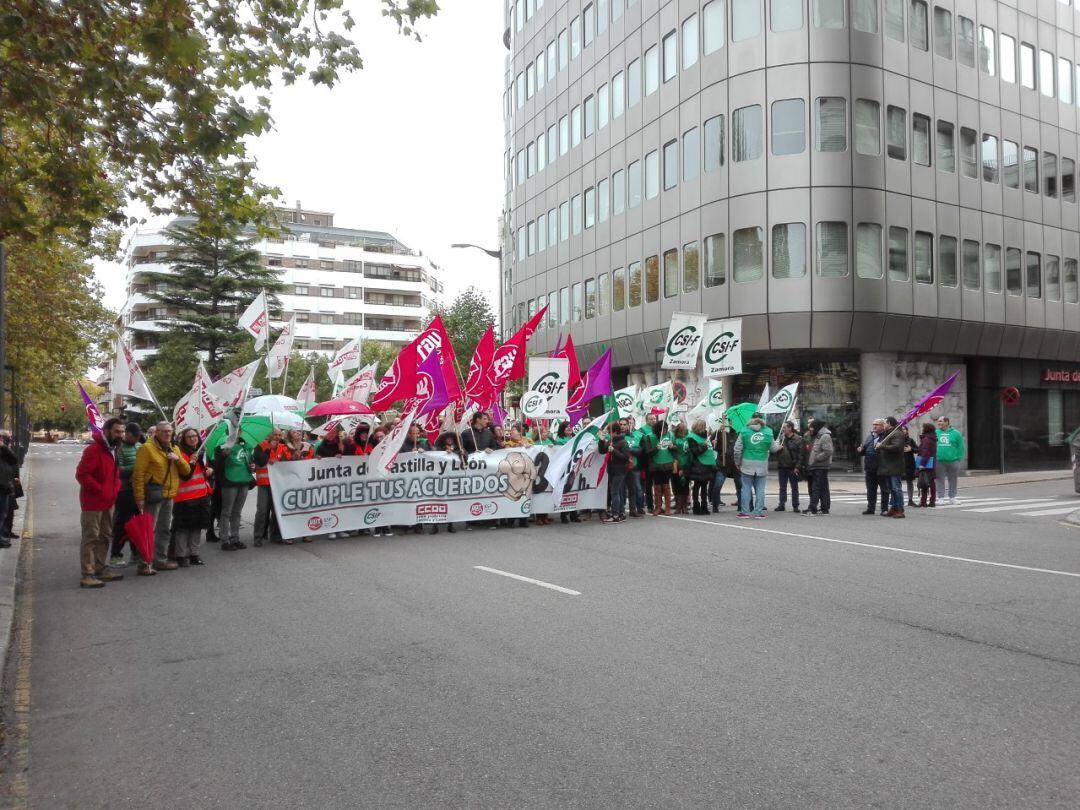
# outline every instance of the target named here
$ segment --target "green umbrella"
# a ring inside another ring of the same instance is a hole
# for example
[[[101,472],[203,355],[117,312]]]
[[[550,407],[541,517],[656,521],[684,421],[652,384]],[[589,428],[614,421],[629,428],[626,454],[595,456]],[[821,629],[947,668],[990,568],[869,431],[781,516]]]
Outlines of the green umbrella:
[[[744,402],[733,406],[728,409],[726,414],[729,424],[736,433],[740,433],[746,429],[748,421],[752,418],[757,408],[757,403]]]
[[[271,417],[263,415],[244,415],[240,424],[241,435],[248,447],[253,448],[268,438],[274,427]],[[217,447],[225,441],[229,434],[230,426],[227,420],[223,420],[212,430],[205,443],[206,452],[204,456],[208,459],[213,459]]]

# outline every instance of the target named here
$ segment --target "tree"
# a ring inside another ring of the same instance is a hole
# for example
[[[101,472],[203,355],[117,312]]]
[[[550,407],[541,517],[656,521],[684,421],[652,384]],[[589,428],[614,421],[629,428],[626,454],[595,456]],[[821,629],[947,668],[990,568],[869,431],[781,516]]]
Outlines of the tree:
[[[171,226],[164,233],[177,248],[171,257],[172,271],[144,274],[151,288],[147,294],[152,300],[179,311],[177,319],[163,322],[168,335],[183,334],[196,350],[203,352],[208,372],[215,377],[228,370],[222,363],[225,356],[236,351],[242,343],[251,341],[250,335],[237,327],[237,318],[261,290],[266,290],[271,309],[278,303],[274,293],[283,289],[276,269],[261,265],[259,253],[252,247],[254,240],[242,235],[242,223],[230,220],[201,220]]]
[[[485,295],[474,286],[470,286],[457,296],[449,307],[436,305],[432,308],[428,322],[425,328],[436,315],[440,315],[458,360],[459,372],[467,372],[469,362],[476,347],[487,328],[495,321],[495,315]]]
[[[360,367],[363,367],[377,361],[378,365],[376,372],[378,380],[387,371],[400,352],[400,347],[383,341],[368,340],[363,342],[361,349]]]
[[[165,335],[152,359],[146,365],[145,372],[148,384],[167,414],[171,414],[177,402],[191,390],[199,360],[196,343],[192,336],[183,331],[176,331]]]
[[[89,244],[94,229],[105,219],[118,226],[125,197],[143,200],[156,214],[168,211],[242,211],[241,220],[266,218],[271,190],[255,181],[255,166],[247,154],[247,142],[271,127],[269,88],[279,78],[289,85],[304,77],[315,84],[334,85],[342,73],[362,68],[362,59],[352,33],[355,23],[343,0],[237,0],[227,3],[204,0],[70,0],[45,4],[35,0],[8,0],[0,17],[0,227],[0,241],[20,233],[36,238],[63,229],[82,244]],[[402,34],[416,36],[415,23],[438,12],[436,0],[380,0],[383,14],[395,21]]]
[[[47,412],[38,407],[36,416],[30,419],[35,430],[44,430],[49,431],[58,430],[68,433],[80,433],[90,430],[83,400],[77,384],[74,380],[65,380],[61,390],[57,392],[55,409]],[[89,395],[96,400],[104,390],[102,386],[97,385],[83,378],[81,383]]]

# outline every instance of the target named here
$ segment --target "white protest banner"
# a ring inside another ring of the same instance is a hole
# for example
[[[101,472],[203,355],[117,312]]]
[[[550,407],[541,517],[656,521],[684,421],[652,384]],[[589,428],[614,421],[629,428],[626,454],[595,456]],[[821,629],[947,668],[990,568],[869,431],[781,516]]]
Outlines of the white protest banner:
[[[705,324],[704,333],[704,349],[702,353],[703,377],[718,377],[742,374],[742,364],[741,318],[723,321],[711,321]]]
[[[122,339],[118,338],[117,342],[110,390],[112,394],[136,398],[152,402],[156,402],[144,375],[132,351]]]
[[[696,366],[707,316],[700,313],[674,312],[672,316],[665,345],[664,357],[661,365],[661,369],[692,369]]]
[[[377,384],[376,375],[378,362],[376,361],[361,369],[351,378],[346,381],[340,395],[342,397],[366,404],[371,393]]]
[[[241,316],[238,325],[247,331],[254,337],[256,351],[261,350],[266,343],[269,331],[269,318],[266,293],[264,289],[252,302]]]
[[[782,388],[765,403],[759,406],[758,412],[762,414],[787,414],[792,408],[794,404],[798,387],[798,382],[787,385]]]
[[[635,384],[614,392],[614,397],[620,419],[633,415],[638,398],[639,392],[639,386]]]
[[[376,474],[369,464],[370,457],[349,456],[275,464],[269,467],[271,488],[276,512],[283,537],[288,538],[393,525],[462,522],[471,520],[528,517],[532,512],[549,513],[571,510],[604,508],[607,484],[604,478],[604,458],[593,445],[582,450],[556,498],[546,477],[551,460],[547,452],[564,449],[542,446],[477,453],[464,460],[455,454],[434,451],[399,454],[385,475]]]
[[[385,476],[392,470],[411,426],[417,415],[416,410],[410,410],[403,416],[401,420],[375,447],[369,455],[370,465],[370,470],[380,476]]]
[[[569,359],[563,358],[532,357],[528,360],[529,378],[529,388],[521,398],[521,409],[525,416],[536,419],[566,418],[567,414],[569,370]]]
[[[347,370],[359,367],[361,348],[359,339],[354,339],[345,343],[337,352],[328,365],[327,373],[332,381],[338,374]]]
[[[261,360],[255,360],[245,366],[235,369],[222,377],[207,387],[208,392],[220,403],[223,408],[230,408],[240,404],[255,375]]]
[[[294,315],[284,326],[267,357],[267,374],[271,379],[275,379],[283,373],[287,366],[292,350],[296,329],[296,316]]]

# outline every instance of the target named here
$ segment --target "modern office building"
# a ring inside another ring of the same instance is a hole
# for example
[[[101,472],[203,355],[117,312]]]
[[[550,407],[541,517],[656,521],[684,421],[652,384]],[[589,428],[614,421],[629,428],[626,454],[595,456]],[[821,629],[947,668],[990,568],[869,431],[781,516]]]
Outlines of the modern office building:
[[[571,333],[587,359],[611,345],[620,379],[653,381],[669,317],[679,310],[742,318],[746,373],[732,380],[733,397],[756,399],[763,385],[801,381],[802,414],[823,417],[833,426],[840,458],[847,458],[874,416],[901,412],[955,369],[964,372],[943,408],[969,439],[969,467],[1016,469],[1066,463],[1066,437],[1080,425],[1080,298],[1078,291],[1080,224],[1076,186],[1080,93],[1080,8],[1052,0],[1019,3],[966,0],[511,0],[506,10],[506,247],[503,279],[511,289],[504,316],[514,325],[547,304],[549,318],[535,340],[538,351],[552,347],[560,333]]]
[[[296,349],[330,354],[355,336],[402,346],[417,335],[433,301],[440,300],[443,289],[442,270],[420,252],[410,249],[389,233],[334,226],[334,213],[302,209],[298,207],[277,209],[283,233],[277,238],[260,239],[255,246],[267,266],[279,268],[285,289],[280,295],[283,321],[297,315]],[[172,247],[162,229],[139,230],[128,241],[124,262],[127,269],[127,299],[121,313],[122,327],[133,336],[132,348],[140,361],[154,353],[158,346],[154,334],[163,328],[162,322],[179,317],[180,312],[172,311],[151,300],[145,272],[168,272]]]

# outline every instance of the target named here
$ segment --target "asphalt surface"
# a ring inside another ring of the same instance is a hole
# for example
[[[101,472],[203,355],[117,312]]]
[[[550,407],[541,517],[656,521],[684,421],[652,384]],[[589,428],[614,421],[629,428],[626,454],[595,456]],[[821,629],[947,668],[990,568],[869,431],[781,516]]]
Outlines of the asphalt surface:
[[[224,553],[208,546],[206,567],[125,579],[96,592],[78,589],[76,451],[37,456],[34,469],[33,630],[29,735],[28,744],[28,805],[41,808],[816,807],[1075,807],[1080,785],[1080,534],[1053,516],[1022,516],[1012,501],[1080,505],[1068,481],[979,490],[1007,507],[994,512],[910,510],[905,521],[860,516],[858,503],[836,503],[829,518],[771,513],[765,521],[737,521],[730,511],[716,516],[388,538],[356,538]],[[557,585],[580,596],[475,568],[481,566]]]

